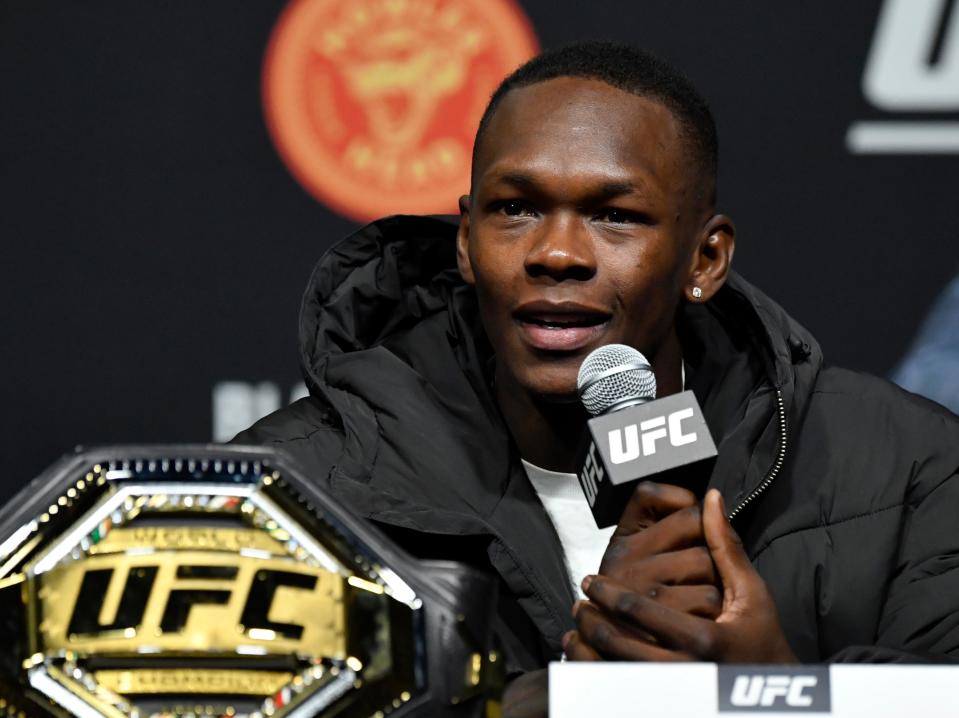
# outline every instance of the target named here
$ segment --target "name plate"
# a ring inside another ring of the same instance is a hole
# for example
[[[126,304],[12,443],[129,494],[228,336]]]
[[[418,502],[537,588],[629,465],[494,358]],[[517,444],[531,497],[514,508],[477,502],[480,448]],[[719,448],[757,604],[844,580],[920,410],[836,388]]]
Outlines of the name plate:
[[[552,663],[549,669],[549,709],[551,718],[666,716],[673,718],[742,718],[781,717],[785,713],[805,713],[850,718],[901,718],[906,715],[927,718],[959,717],[959,666],[895,665],[863,665],[753,666],[708,664],[580,663]]]

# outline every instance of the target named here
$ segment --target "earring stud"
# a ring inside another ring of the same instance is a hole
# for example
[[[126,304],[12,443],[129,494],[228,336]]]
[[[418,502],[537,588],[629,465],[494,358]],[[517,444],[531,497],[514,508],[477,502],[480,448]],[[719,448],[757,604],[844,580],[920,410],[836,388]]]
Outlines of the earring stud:
[[[692,294],[694,298],[699,299],[701,298],[703,293],[701,288],[697,286],[692,289]]]

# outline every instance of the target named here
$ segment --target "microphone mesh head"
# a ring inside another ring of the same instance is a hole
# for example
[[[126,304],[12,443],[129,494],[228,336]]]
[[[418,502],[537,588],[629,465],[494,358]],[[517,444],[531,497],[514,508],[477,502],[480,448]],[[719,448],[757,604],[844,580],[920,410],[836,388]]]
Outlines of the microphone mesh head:
[[[656,380],[649,363],[639,351],[629,346],[620,344],[610,344],[599,348],[590,353],[583,362],[579,371],[577,385],[581,400],[588,412],[595,417],[602,414],[621,402],[637,399],[653,400],[656,395]]]

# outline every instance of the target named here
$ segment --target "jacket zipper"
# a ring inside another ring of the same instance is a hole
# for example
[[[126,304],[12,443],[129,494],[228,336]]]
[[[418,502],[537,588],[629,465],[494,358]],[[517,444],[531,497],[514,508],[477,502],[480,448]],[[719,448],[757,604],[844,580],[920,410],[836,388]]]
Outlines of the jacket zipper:
[[[760,485],[745,498],[727,517],[730,522],[750,503],[772,483],[781,471],[785,458],[787,446],[787,428],[785,407],[781,390],[776,389],[777,404],[780,434],[777,455],[773,465]]]

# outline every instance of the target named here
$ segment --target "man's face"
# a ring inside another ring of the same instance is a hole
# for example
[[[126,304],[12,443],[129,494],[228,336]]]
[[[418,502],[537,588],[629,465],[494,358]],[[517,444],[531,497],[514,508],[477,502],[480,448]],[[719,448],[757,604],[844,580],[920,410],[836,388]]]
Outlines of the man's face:
[[[461,272],[476,288],[484,326],[497,355],[497,376],[542,399],[567,401],[576,397],[576,378],[581,362],[591,350],[611,342],[635,346],[654,362],[657,351],[670,332],[690,267],[694,238],[703,218],[676,119],[664,105],[591,79],[558,78],[509,92],[498,107],[484,135],[473,171],[473,189],[462,219],[459,240]]]

